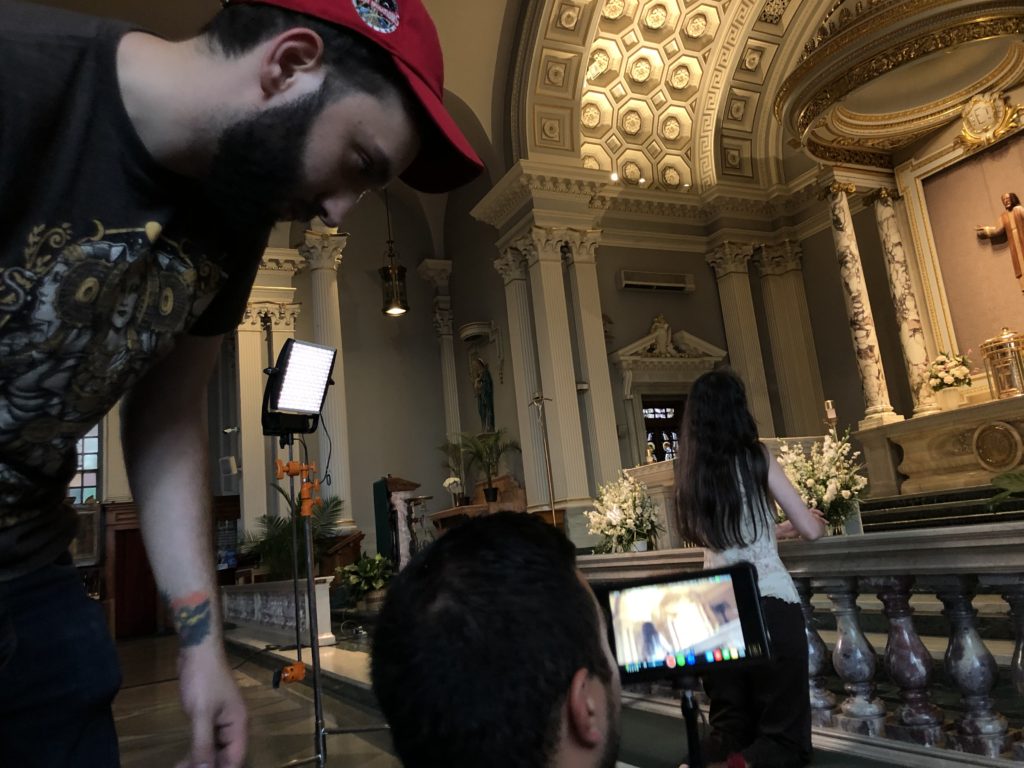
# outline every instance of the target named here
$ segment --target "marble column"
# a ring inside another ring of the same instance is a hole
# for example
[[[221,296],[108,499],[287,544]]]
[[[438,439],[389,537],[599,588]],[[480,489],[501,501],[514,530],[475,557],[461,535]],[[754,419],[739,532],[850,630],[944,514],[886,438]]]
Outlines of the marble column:
[[[314,342],[337,351],[332,377],[334,385],[329,387],[321,414],[321,425],[317,432],[321,478],[329,473],[332,480],[331,486],[323,491],[323,495],[337,495],[345,504],[345,516],[355,516],[352,506],[346,388],[337,274],[348,238],[348,233],[337,233],[333,230],[317,231],[306,231],[304,245],[298,250],[305,259],[311,275],[313,330]],[[369,524],[370,520],[362,520],[363,525]]]
[[[916,297],[912,286],[903,237],[892,198],[887,190],[881,188],[874,202],[874,208],[879,235],[886,261],[890,290],[898,322],[901,345],[914,402],[914,415],[937,412],[938,408],[934,395],[928,383],[928,357],[922,323]]]
[[[858,424],[861,430],[901,420],[891,406],[873,318],[847,195],[855,191],[855,187],[837,182],[829,187],[832,230],[843,286],[843,290],[865,403],[865,418]]]
[[[266,463],[266,442],[261,425],[262,401],[265,379],[262,371],[266,367],[263,311],[250,303],[237,330],[237,365],[239,389],[239,445],[241,521],[240,534],[258,531],[258,519],[267,514],[267,487],[269,480]]]
[[[265,305],[263,315],[268,338],[268,364],[275,364],[286,341],[295,338],[295,323],[302,306],[298,304]],[[277,481],[274,475],[275,463],[277,459],[288,461],[287,448],[281,448],[279,439],[275,438],[266,441],[268,476],[269,480],[266,488],[268,513],[279,516],[289,514],[288,505],[284,498],[272,487],[271,483],[276,483],[286,491],[289,491],[287,481]]]
[[[745,384],[749,406],[761,437],[774,437],[776,433],[772,414],[748,273],[748,264],[753,254],[753,245],[733,242],[726,242],[716,247],[706,258],[707,263],[713,268],[717,279],[730,363]]]
[[[824,398],[803,278],[800,246],[792,241],[786,240],[781,243],[763,246],[758,259],[770,342],[779,390],[784,433],[791,436],[820,434],[823,430],[822,411]]]
[[[601,234],[599,230],[576,231],[569,243],[570,248],[568,273],[582,377],[588,386],[582,395],[591,457],[590,475],[596,486],[614,481],[623,469],[616,430],[613,396],[596,266],[596,253]]]
[[[571,533],[579,527],[581,515],[570,516],[572,510],[581,510],[591,504],[582,437],[582,426],[579,412],[573,349],[566,300],[563,254],[566,238],[565,230],[534,226],[532,232],[534,244],[529,266],[542,394],[550,400],[546,403],[546,418],[556,504],[567,509],[567,528]]]
[[[417,271],[421,278],[431,283],[435,288],[433,324],[438,338],[440,350],[446,433],[447,441],[457,442],[461,433],[461,426],[457,382],[457,374],[453,338],[453,317],[450,294],[451,260],[443,259],[425,259],[420,264]]]
[[[540,391],[529,291],[527,283],[527,254],[533,251],[533,241],[526,239],[503,249],[501,256],[494,260],[494,266],[504,283],[518,427],[527,503],[530,510],[549,508],[549,493],[542,435],[536,407],[531,405],[534,395]]]

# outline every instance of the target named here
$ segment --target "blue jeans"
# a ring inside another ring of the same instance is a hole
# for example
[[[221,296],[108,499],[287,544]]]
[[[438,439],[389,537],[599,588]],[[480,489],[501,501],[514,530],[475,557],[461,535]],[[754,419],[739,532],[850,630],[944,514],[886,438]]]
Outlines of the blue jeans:
[[[115,768],[119,765],[118,744],[110,705],[122,682],[119,661],[100,605],[87,596],[70,558],[65,555],[56,563],[19,578],[0,584],[0,766],[27,768]]]

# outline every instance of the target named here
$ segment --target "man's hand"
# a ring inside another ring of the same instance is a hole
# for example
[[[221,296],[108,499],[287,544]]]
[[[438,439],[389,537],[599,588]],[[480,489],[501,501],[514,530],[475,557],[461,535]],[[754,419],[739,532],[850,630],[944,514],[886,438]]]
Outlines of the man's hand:
[[[177,768],[242,768],[245,759],[247,740],[247,717],[244,703],[222,651],[208,641],[198,646],[182,648],[179,658],[179,683],[183,708],[191,723],[192,740],[189,758],[179,764]]]

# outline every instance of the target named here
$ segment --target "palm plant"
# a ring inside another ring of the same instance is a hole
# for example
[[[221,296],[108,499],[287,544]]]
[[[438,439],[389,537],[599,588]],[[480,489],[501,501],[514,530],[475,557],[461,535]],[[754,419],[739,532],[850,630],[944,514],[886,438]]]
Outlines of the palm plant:
[[[506,437],[506,430],[502,428],[494,432],[489,432],[473,435],[465,433],[462,435],[463,453],[467,461],[467,468],[478,468],[487,480],[487,488],[494,488],[494,479],[498,476],[502,458],[507,454],[517,452],[521,450],[519,443],[513,439]]]
[[[292,518],[299,510],[300,498],[296,498],[293,507],[290,496],[279,486],[274,487],[283,496],[291,507],[291,514],[284,516],[262,515],[257,522],[259,531],[247,533],[243,546],[245,552],[258,555],[262,566],[268,571],[268,580],[280,580],[292,578]],[[344,503],[338,496],[331,496],[314,503],[311,519],[314,550],[314,566],[324,554],[329,541],[337,535]],[[304,535],[300,527],[298,534],[298,572],[301,578],[306,572]]]

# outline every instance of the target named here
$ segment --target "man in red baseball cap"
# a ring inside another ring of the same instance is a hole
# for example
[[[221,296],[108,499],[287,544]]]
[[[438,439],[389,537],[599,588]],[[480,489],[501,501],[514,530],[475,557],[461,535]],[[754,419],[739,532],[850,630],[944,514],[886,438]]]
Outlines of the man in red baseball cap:
[[[69,482],[79,470],[75,444],[120,399],[127,470],[151,566],[180,638],[179,677],[183,706],[192,726],[187,766],[240,768],[246,752],[246,713],[224,654],[217,608],[206,475],[205,387],[224,335],[237,327],[274,221],[318,217],[335,226],[362,194],[399,176],[420,191],[453,189],[481,171],[480,161],[443,107],[442,57],[436,32],[420,0],[234,0],[194,39],[171,42],[115,22],[4,0],[0,4],[0,263],[0,766],[117,766],[120,759],[109,705],[121,684],[117,658],[99,605],[87,598],[67,550],[77,528],[75,510],[67,504]]]

